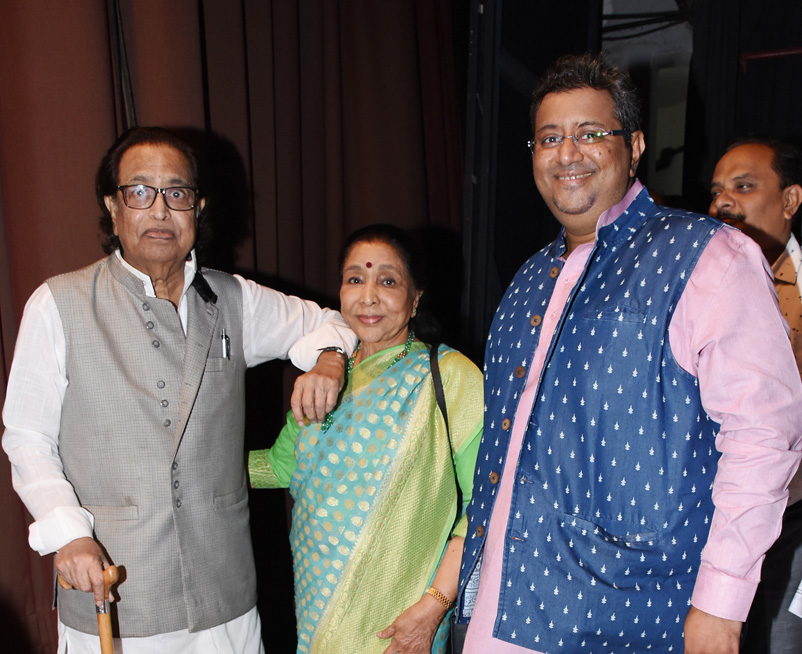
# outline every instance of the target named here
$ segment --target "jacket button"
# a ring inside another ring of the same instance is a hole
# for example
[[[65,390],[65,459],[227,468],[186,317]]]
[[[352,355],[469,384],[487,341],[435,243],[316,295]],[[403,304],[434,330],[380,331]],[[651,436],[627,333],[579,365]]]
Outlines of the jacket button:
[[[490,473],[489,478],[492,484],[497,484],[499,480],[499,474],[494,471]]]
[[[524,378],[526,374],[526,369],[522,366],[517,366],[514,372],[515,377],[519,379]]]
[[[165,399],[164,399],[160,401],[160,405],[165,408],[169,406],[169,401]]]
[[[560,273],[560,271],[559,267],[555,266],[554,266],[550,269],[549,274],[550,278],[554,279],[558,277]]]
[[[511,421],[509,418],[505,418],[502,422],[501,424],[502,430],[507,431],[509,430],[511,425]]]
[[[475,532],[478,537],[482,537],[483,536],[485,532],[485,528],[481,525],[476,528],[476,532]]]
[[[537,315],[533,315],[530,321],[531,326],[536,327],[538,327],[542,322],[542,318],[541,316],[536,314]]]

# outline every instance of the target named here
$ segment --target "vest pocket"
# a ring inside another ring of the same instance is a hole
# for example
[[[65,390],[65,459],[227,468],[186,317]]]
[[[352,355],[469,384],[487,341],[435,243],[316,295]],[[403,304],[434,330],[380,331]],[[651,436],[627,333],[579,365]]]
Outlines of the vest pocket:
[[[88,505],[83,505],[83,508],[90,512],[97,521],[134,521],[139,519],[138,509],[138,505],[114,506]]]
[[[222,510],[234,508],[242,503],[246,503],[248,498],[248,490],[247,485],[243,485],[240,489],[230,493],[214,496],[213,501],[214,508],[217,510]]]
[[[623,323],[646,324],[647,316],[644,312],[632,306],[624,304],[619,304],[614,306],[602,306],[592,307],[587,310],[584,315],[584,319],[613,321]]]
[[[229,359],[223,358],[210,358],[206,360],[205,372],[217,372],[224,371],[231,366],[234,365]]]
[[[565,514],[561,519],[563,529],[552,532],[554,552],[562,555],[563,567],[573,578],[582,579],[589,574],[594,584],[598,584],[592,603],[599,601],[604,595],[604,588],[613,586],[627,592],[643,588],[653,589],[675,573],[667,569],[663,558],[667,545],[659,540],[657,532],[646,526],[639,528],[631,523],[599,525],[600,520],[592,521]],[[591,595],[589,591],[586,595],[590,601]]]
[[[601,539],[606,542],[634,549],[649,549],[653,548],[658,538],[658,532],[642,526],[641,530],[629,531],[622,533],[612,533],[599,524],[571,515],[565,515],[565,525],[580,530],[581,535],[593,539]]]

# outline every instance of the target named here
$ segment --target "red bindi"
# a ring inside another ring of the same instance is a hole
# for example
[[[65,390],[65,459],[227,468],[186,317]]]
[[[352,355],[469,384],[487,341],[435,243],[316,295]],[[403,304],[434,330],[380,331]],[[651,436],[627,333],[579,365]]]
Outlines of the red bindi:
[[[367,269],[372,267],[372,263],[368,261],[366,264]]]

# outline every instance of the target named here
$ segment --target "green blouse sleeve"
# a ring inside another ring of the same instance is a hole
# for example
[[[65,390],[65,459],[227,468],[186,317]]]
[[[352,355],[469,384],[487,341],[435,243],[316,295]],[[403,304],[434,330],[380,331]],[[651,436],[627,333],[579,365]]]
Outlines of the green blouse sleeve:
[[[465,511],[471,499],[476,460],[483,430],[483,378],[479,369],[466,357],[458,352],[450,352],[442,357],[441,365],[451,441],[456,475],[462,498],[462,504],[457,522],[451,535],[465,537],[467,530],[467,519]]]
[[[477,456],[483,430],[483,422],[481,421],[476,426],[470,437],[454,457],[454,461],[458,485],[461,491],[462,499],[462,505],[459,518],[452,532],[452,536],[466,537],[468,523],[466,510],[472,496],[472,488]]]
[[[287,413],[287,421],[272,447],[260,450],[249,451],[248,468],[252,488],[287,488],[297,465],[294,450],[296,437],[300,431],[300,427],[290,412]]]

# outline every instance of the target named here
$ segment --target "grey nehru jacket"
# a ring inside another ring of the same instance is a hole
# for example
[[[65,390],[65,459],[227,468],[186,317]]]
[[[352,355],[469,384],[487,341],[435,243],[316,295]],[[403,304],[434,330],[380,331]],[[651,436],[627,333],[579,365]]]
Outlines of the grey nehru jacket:
[[[63,404],[59,447],[66,477],[74,487],[81,505],[94,515],[96,537],[116,565],[125,567],[125,581],[120,584],[117,611],[121,637],[141,637],[184,629],[199,631],[241,616],[257,603],[249,529],[247,476],[244,465],[244,376],[246,368],[242,344],[242,289],[232,276],[208,270],[187,290],[188,328],[185,337],[175,307],[168,301],[144,296],[142,283],[112,255],[87,268],[47,280],[64,326],[68,385]],[[97,629],[92,593],[58,591],[60,619],[70,627],[92,634]],[[221,329],[230,337],[230,359],[222,358]]]

